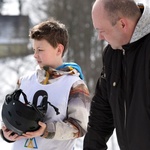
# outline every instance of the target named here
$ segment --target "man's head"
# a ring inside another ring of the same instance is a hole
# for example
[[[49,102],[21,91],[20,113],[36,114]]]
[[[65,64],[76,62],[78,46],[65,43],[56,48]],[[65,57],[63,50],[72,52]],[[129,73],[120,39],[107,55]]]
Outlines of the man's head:
[[[31,39],[38,40],[46,40],[49,44],[55,48],[56,48],[58,44],[62,44],[64,47],[63,54],[63,56],[66,51],[68,46],[69,39],[68,32],[65,25],[61,23],[60,22],[53,19],[52,19],[45,21],[33,27],[30,31],[29,35]]]
[[[133,0],[96,0],[93,6],[92,11],[92,16],[93,24],[96,30],[98,30],[99,34],[99,39],[101,40],[105,40],[111,45],[113,49],[119,49],[124,45],[130,42],[130,40],[134,31],[136,25],[139,19],[141,14],[139,9],[136,4]]]

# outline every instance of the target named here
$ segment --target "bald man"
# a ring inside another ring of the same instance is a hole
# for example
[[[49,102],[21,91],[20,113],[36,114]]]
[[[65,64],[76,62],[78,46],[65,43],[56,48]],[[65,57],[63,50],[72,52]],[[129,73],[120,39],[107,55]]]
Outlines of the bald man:
[[[107,150],[107,143],[115,128],[116,131],[118,143],[121,150],[150,150],[150,18],[150,9],[148,6],[141,4],[137,4],[132,0],[96,0],[93,5],[92,10],[92,18],[94,27],[97,31],[99,40],[105,40],[108,44],[103,52],[103,67],[96,86],[95,94],[92,100],[87,133],[84,139],[84,150]]]

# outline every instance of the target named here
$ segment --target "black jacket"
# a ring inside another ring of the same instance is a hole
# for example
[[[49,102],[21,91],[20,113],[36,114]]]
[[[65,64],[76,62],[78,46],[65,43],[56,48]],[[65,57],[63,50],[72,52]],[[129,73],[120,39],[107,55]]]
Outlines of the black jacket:
[[[123,50],[114,50],[108,45],[104,51],[103,62],[103,70],[99,79],[97,83],[95,94],[92,101],[88,127],[88,131],[85,137],[84,142],[84,150],[106,150],[107,148],[106,144],[110,136],[112,135],[114,128],[116,128],[117,137],[119,145],[121,150],[150,150],[150,33],[139,40],[130,44],[123,46]]]

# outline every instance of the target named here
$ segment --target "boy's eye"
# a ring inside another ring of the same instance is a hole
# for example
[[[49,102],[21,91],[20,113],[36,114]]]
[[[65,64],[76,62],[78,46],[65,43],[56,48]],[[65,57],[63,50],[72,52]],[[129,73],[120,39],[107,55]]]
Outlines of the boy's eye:
[[[42,49],[35,49],[37,50],[33,49],[33,52],[36,53],[43,51]]]
[[[38,52],[44,51],[41,49],[37,49],[37,53]]]

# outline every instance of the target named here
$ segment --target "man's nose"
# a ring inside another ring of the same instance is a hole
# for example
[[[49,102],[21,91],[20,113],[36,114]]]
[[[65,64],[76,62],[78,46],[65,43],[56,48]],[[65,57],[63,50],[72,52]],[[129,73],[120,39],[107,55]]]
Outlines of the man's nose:
[[[99,34],[98,36],[98,40],[105,40],[105,37],[103,35]]]

